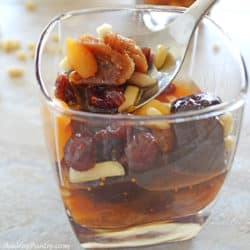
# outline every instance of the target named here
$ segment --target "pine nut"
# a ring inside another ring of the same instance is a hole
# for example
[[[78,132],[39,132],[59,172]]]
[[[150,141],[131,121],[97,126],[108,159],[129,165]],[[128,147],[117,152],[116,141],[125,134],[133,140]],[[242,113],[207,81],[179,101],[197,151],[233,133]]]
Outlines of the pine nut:
[[[233,136],[227,136],[225,139],[224,137],[225,149],[227,152],[232,152],[232,149],[233,151],[235,141]]]
[[[64,57],[60,63],[60,68],[65,72],[67,72],[71,70],[71,67],[68,61],[68,58],[66,57]]]
[[[11,78],[18,78],[22,76],[23,76],[24,71],[23,70],[23,69],[15,67],[11,67],[8,69],[8,73]]]
[[[224,137],[227,137],[231,132],[232,134],[233,128],[233,117],[231,113],[226,113],[222,115],[219,118],[219,119],[221,123],[224,128]]]
[[[97,32],[101,39],[103,39],[106,35],[107,34],[111,32],[112,32],[112,26],[108,24],[104,24],[106,23],[103,24],[96,29]]]
[[[155,66],[158,70],[162,68],[165,62],[166,58],[168,54],[168,50],[167,50],[166,46],[165,46],[161,44],[160,43],[157,47],[156,52],[154,58],[154,64]]]

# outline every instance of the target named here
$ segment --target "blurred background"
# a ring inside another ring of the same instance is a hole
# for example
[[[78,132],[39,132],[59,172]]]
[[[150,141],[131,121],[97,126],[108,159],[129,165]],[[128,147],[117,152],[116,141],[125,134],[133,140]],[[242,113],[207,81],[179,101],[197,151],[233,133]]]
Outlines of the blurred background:
[[[79,250],[79,246],[72,233],[63,210],[58,191],[49,163],[44,144],[42,127],[39,108],[39,90],[34,74],[34,48],[42,30],[51,18],[65,11],[82,8],[103,7],[108,7],[120,5],[126,6],[135,4],[135,0],[52,0],[35,0],[31,1],[21,0],[0,0],[0,113],[1,117],[0,128],[0,191],[0,249],[6,249],[7,244],[16,244],[20,242],[24,244],[36,243],[43,244],[52,244],[48,249],[58,249],[55,244],[66,244],[66,249]],[[200,250],[213,249],[226,250],[237,249],[248,250],[250,243],[250,180],[249,155],[250,127],[250,110],[248,104],[244,121],[238,153],[235,160],[232,173],[222,191],[222,196],[215,208],[216,212],[198,238],[191,242],[176,244],[166,247],[155,247],[151,249],[181,249]],[[250,1],[244,0],[219,0],[209,15],[228,33],[234,43],[241,51],[249,68],[250,65],[250,32],[248,32],[250,20]],[[175,4],[181,2],[186,6],[192,2],[191,0],[145,0],[144,3]],[[51,49],[48,49],[48,53],[54,53],[53,46],[57,40],[56,34],[51,41]],[[34,245],[32,249],[41,249]],[[138,0],[137,3],[143,3],[143,0]]]

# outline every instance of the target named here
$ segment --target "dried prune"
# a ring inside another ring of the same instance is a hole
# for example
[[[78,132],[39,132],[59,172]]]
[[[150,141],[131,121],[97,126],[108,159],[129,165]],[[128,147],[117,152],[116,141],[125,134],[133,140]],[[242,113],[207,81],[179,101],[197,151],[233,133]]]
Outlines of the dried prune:
[[[129,134],[129,128],[125,126],[119,126],[111,125],[113,126],[108,126],[104,129],[102,129],[98,131],[96,131],[95,135],[97,143],[97,161],[115,160],[119,160],[124,153],[124,149],[126,141],[126,136],[128,132]]]
[[[87,170],[95,166],[96,160],[96,141],[94,136],[86,132],[85,133],[72,135],[71,137],[66,144],[64,150],[64,159],[68,166],[80,171],[83,170]]]
[[[139,132],[139,133],[132,135],[131,139],[128,143],[125,149],[125,154],[127,158],[128,165],[131,172],[141,172],[146,171],[152,168],[156,167],[159,154],[159,147],[156,141],[156,140],[151,133],[147,132]]]
[[[160,129],[154,128],[152,131],[153,135],[155,138],[162,152],[165,153],[170,152],[174,147],[175,140],[174,133],[171,127],[170,127],[166,129]]]
[[[188,111],[199,110],[213,105],[220,104],[221,102],[220,98],[211,94],[207,93],[197,93],[199,94],[195,94],[188,96],[183,97],[176,100],[172,103],[171,110],[172,113],[176,113]]]
[[[73,86],[70,84],[67,76],[63,74],[62,74],[57,77],[55,85],[56,89],[55,90],[55,96],[59,99],[63,100],[65,102],[70,105],[75,105],[77,102],[77,100]]]
[[[223,128],[217,118],[213,116],[213,118],[202,119],[198,120],[179,123],[174,124],[173,127],[176,139],[176,144],[174,152],[170,154],[171,161],[175,163],[180,170],[195,173],[201,173],[213,171],[225,168],[224,157],[224,141]],[[194,110],[199,110],[206,107],[220,103],[220,99],[209,94],[202,93],[193,95],[178,99],[173,103],[171,109],[173,113]]]

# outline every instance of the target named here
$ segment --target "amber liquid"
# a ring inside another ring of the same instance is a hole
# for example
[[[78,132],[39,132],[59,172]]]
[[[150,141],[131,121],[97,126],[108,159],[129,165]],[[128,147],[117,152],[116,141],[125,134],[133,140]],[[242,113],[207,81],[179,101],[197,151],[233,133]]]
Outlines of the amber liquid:
[[[187,7],[191,5],[195,0],[144,0],[144,3],[147,4],[163,5],[167,5],[180,6]]]
[[[71,218],[76,224],[81,225],[90,229],[115,229],[119,230],[133,226],[156,222],[171,221],[189,216],[195,214],[211,203],[220,189],[225,179],[226,171],[222,170],[205,174],[198,174],[168,173],[168,176],[162,177],[154,182],[148,182],[146,177],[137,178],[137,183],[130,179],[118,181],[115,183],[107,183],[101,186],[97,182],[95,187],[71,186],[61,187],[64,203],[70,214]]]

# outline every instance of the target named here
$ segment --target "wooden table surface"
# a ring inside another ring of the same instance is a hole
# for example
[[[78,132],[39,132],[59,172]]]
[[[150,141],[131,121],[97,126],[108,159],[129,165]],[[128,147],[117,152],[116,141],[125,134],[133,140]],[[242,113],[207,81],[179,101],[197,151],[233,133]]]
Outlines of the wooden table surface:
[[[64,212],[57,187],[49,163],[43,138],[42,127],[39,111],[38,89],[34,75],[33,60],[31,59],[25,62],[18,61],[14,54],[7,54],[0,51],[0,113],[1,117],[0,130],[0,249],[68,249],[77,250],[81,249],[72,232]],[[250,154],[250,110],[248,102],[246,110],[239,146],[232,171],[213,210],[212,216],[196,239],[184,242],[164,245],[142,249],[169,250],[250,250]],[[12,0],[0,0],[0,39],[20,39],[25,50],[28,42],[37,41],[40,32],[52,17],[61,12],[72,9],[105,5],[109,2],[116,3],[134,2],[123,0],[104,1],[66,0],[37,0],[37,10],[29,13],[23,6],[24,1]],[[231,37],[233,41],[241,50],[246,62],[250,67],[250,34],[249,30],[250,18],[250,2],[246,0],[222,0],[214,8],[212,16],[226,31]],[[9,78],[6,70],[12,65],[21,66],[26,72],[21,79],[14,80]]]

